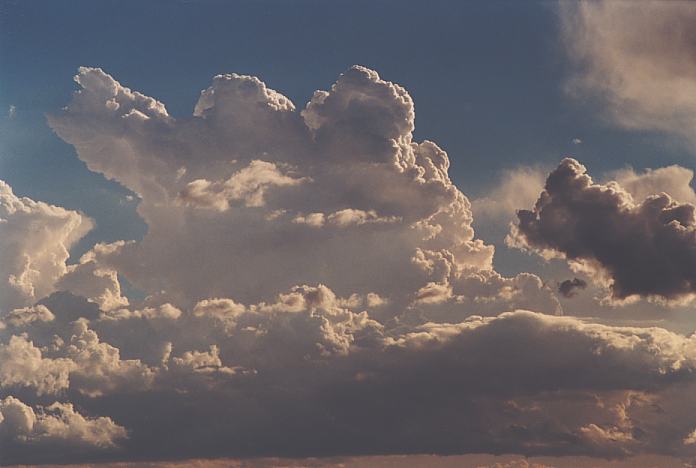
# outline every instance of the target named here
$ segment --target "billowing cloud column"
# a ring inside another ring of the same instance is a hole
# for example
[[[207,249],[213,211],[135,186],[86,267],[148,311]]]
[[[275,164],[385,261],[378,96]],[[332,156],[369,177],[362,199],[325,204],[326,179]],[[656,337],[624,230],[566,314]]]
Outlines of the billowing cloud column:
[[[122,272],[136,287],[185,307],[211,297],[229,297],[248,302],[270,299],[296,285],[323,283],[342,296],[374,293],[401,307],[424,298],[425,288],[449,291],[454,283],[478,271],[491,271],[493,248],[474,238],[470,203],[448,178],[449,159],[434,142],[413,142],[414,110],[412,99],[401,86],[382,80],[374,71],[357,66],[344,73],[329,91],[318,91],[300,113],[290,101],[255,78],[233,74],[216,76],[211,87],[202,92],[192,118],[173,119],[161,103],[124,87],[100,69],[82,68],[76,79],[81,88],[64,111],[49,117],[50,124],[60,137],[73,145],[88,167],[120,182],[142,198],[138,211],[150,227],[143,242],[120,244],[99,256],[101,264]]]
[[[677,202],[664,192],[637,201],[615,181],[604,185],[594,183],[582,165],[574,159],[566,158],[548,177],[545,187],[533,209],[518,211],[519,224],[514,227],[509,241],[515,246],[534,251],[547,258],[559,257],[567,259],[573,268],[588,274],[596,281],[611,288],[613,299],[624,300],[636,297],[645,297],[668,301],[690,300],[696,292],[696,206]]]
[[[0,180],[0,311],[8,311],[14,308],[30,305],[53,291],[56,282],[67,270],[66,262],[69,256],[69,250],[92,226],[91,220],[80,213],[15,195],[9,185]]]

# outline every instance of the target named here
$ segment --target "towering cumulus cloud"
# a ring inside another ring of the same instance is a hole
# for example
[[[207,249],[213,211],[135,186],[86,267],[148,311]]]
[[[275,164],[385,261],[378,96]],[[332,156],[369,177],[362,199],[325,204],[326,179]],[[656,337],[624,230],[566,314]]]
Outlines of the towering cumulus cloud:
[[[506,277],[492,269],[493,247],[475,238],[469,201],[448,177],[449,156],[434,143],[413,141],[414,105],[406,90],[357,65],[344,73],[328,91],[317,91],[303,110],[253,76],[219,75],[201,94],[191,118],[173,118],[162,103],[124,87],[100,69],[81,68],[76,79],[80,87],[67,107],[48,118],[51,126],[89,167],[135,192],[148,230],[143,240],[96,244],[75,263],[67,263],[69,248],[91,225],[81,214],[15,196],[6,185],[1,229],[13,228],[1,276],[12,300],[0,304],[0,462],[7,463],[309,455],[480,452],[612,456],[646,453],[693,454],[694,408],[695,339],[659,328],[614,327],[563,315],[554,290],[531,272]],[[637,201],[615,184],[596,186],[576,161],[566,160],[550,177],[535,210],[521,213],[516,243],[596,269],[619,298],[640,294],[674,299],[691,295],[688,266],[693,210],[662,195]],[[637,192],[689,175],[677,170],[665,176],[631,174]],[[120,291],[121,275],[148,297],[129,302]],[[656,263],[660,280],[649,284],[644,266]],[[604,238],[588,236],[592,223],[601,223]],[[682,267],[664,260],[677,249]],[[560,292],[570,295],[583,284],[579,280]],[[619,268],[627,258],[635,274]],[[508,216],[513,197],[499,210]],[[26,233],[43,232],[36,241]],[[605,249],[624,257],[605,256]]]
[[[574,159],[566,158],[548,177],[545,188],[532,210],[518,211],[519,224],[514,227],[510,240],[514,245],[536,251],[546,258],[560,257],[567,259],[576,270],[586,272],[599,282],[609,286],[615,299],[624,300],[635,296],[656,298],[669,301],[690,300],[696,292],[696,221],[694,205],[678,203],[664,192],[637,201],[615,181],[604,185],[594,183],[584,167]]]
[[[69,256],[68,249],[92,228],[92,222],[82,214],[23,197],[17,197],[5,182],[0,181],[0,311],[32,304],[53,291],[56,281],[67,272],[66,261]]]
[[[143,198],[138,210],[150,228],[143,242],[116,245],[92,258],[123,273],[135,286],[185,307],[208,297],[227,296],[244,301],[268,300],[295,285],[323,283],[341,295],[374,293],[400,307],[426,295],[446,300],[453,296],[452,290],[474,272],[491,271],[493,248],[474,238],[470,203],[448,178],[449,161],[445,152],[432,142],[413,142],[414,116],[413,100],[401,86],[382,80],[375,72],[356,65],[341,76],[329,91],[318,91],[300,113],[290,101],[252,76],[219,75],[201,95],[191,119],[174,119],[168,115],[163,104],[124,87],[99,69],[82,68],[76,79],[82,88],[64,112],[50,117],[50,124],[63,139],[74,145],[88,167],[122,183]],[[492,299],[497,293],[493,285],[480,293]],[[507,287],[517,288],[522,278],[509,280]]]

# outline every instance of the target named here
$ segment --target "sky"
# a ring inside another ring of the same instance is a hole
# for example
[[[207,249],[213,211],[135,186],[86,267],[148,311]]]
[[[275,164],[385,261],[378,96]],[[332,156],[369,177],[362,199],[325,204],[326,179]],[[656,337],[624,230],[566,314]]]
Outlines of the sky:
[[[361,464],[518,466],[685,466],[696,457],[696,316],[696,196],[692,184],[696,147],[696,5],[688,2],[342,1],[0,1],[0,464],[173,463],[259,459],[258,463]]]

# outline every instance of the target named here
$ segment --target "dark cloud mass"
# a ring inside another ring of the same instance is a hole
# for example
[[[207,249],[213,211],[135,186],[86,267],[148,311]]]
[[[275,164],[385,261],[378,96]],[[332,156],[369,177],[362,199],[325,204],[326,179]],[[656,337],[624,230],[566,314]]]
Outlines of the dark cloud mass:
[[[68,251],[94,225],[86,215],[16,195],[7,184],[0,184],[0,456],[2,464],[162,460],[227,457],[490,453],[617,457],[645,454],[694,455],[696,339],[663,329],[611,326],[564,315],[554,291],[538,275],[523,272],[507,278],[493,268],[494,247],[475,237],[470,200],[450,181],[448,154],[431,141],[414,142],[414,104],[405,89],[358,65],[345,72],[328,91],[317,91],[303,110],[253,76],[219,75],[201,94],[192,116],[174,119],[162,103],[126,87],[98,68],[81,68],[76,80],[80,87],[66,107],[48,118],[51,126],[91,168],[138,194],[138,212],[149,227],[143,240],[99,243],[73,262]],[[676,300],[692,295],[694,209],[662,194],[636,201],[616,184],[595,185],[578,162],[567,158],[549,177],[534,210],[520,212],[514,243],[550,257],[563,256],[622,299],[636,295]],[[637,193],[678,180],[685,197],[690,174],[675,168],[644,175],[624,173]],[[511,188],[478,203],[479,209],[500,220],[511,215],[520,176],[510,173]],[[141,300],[125,298],[120,283],[122,276],[147,296]],[[577,279],[562,283],[560,293],[567,296],[586,284]]]
[[[578,290],[583,290],[587,288],[587,282],[581,279],[577,278],[573,278],[572,280],[565,280],[560,283],[558,287],[558,290],[561,295],[567,298],[571,298],[578,294]]]
[[[518,221],[509,240],[513,245],[537,252],[548,258],[559,257],[567,259],[576,270],[585,272],[599,283],[604,283],[610,287],[614,299],[621,300],[637,296],[672,301],[690,300],[696,291],[696,222],[694,205],[676,202],[665,192],[637,201],[617,183],[595,184],[584,168],[577,160],[566,158],[548,177],[545,187],[533,209],[518,211]]]

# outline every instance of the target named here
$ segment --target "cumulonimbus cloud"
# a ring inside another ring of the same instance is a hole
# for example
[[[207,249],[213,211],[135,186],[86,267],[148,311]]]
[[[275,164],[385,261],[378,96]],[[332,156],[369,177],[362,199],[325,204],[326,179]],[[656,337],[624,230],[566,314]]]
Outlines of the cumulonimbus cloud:
[[[303,110],[253,76],[219,75],[201,95],[191,118],[172,118],[162,103],[127,88],[99,69],[82,68],[76,78],[80,87],[67,107],[48,118],[52,129],[74,147],[89,168],[121,183],[139,195],[138,212],[149,226],[144,239],[95,245],[74,264],[57,255],[57,273],[33,268],[48,284],[40,293],[0,307],[0,409],[20,416],[0,422],[3,463],[41,462],[50,457],[63,462],[228,456],[499,452],[616,456],[648,452],[688,453],[691,445],[683,443],[696,426],[685,410],[694,407],[695,339],[659,328],[614,327],[562,315],[555,293],[539,276],[526,272],[507,278],[492,268],[493,247],[474,237],[470,202],[448,177],[449,156],[433,142],[414,142],[414,105],[407,91],[364,67],[352,67],[327,91],[317,91]],[[589,183],[569,183],[583,198],[585,189],[625,201],[626,216],[638,216],[640,203],[626,193]],[[148,295],[143,301],[128,301],[120,291],[120,274]],[[566,162],[569,179],[586,177],[577,162]],[[6,222],[19,232],[28,227],[8,216]],[[80,213],[57,211],[77,221]],[[15,272],[0,270],[4,282]],[[526,247],[541,249],[529,236]],[[564,180],[553,183],[567,193]]]
[[[295,285],[324,283],[341,295],[376,293],[397,307],[423,298],[417,292],[431,283],[446,291],[475,272],[492,270],[493,248],[474,237],[470,204],[448,177],[449,159],[434,142],[413,142],[414,110],[412,99],[402,87],[381,79],[375,72],[356,65],[341,76],[329,91],[318,91],[303,111],[297,112],[291,101],[252,77],[233,74],[216,76],[211,87],[203,91],[192,118],[173,119],[161,103],[125,88],[100,69],[82,68],[76,79],[82,88],[63,112],[50,116],[49,123],[59,136],[75,146],[79,156],[91,168],[135,191],[142,200],[137,210],[150,227],[142,242],[100,247],[100,253],[84,259],[85,266],[74,267],[73,276],[99,264],[103,280],[111,269],[120,271],[134,286],[182,306],[191,306],[199,300],[218,296],[253,302],[270,299]],[[551,293],[539,281],[540,296],[547,295],[543,310],[555,310]],[[100,301],[114,302],[119,296],[115,287],[103,288]],[[497,296],[490,283],[484,296]]]

